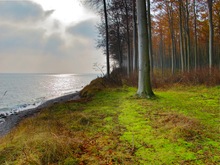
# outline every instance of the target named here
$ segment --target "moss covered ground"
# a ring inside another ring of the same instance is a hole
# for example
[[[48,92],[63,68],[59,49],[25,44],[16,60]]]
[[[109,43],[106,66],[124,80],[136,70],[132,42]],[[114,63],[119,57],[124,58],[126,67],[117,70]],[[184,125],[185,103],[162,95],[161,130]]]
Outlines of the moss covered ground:
[[[133,165],[140,164],[146,165],[150,164],[154,165],[167,164],[196,164],[201,165],[214,164],[220,164],[220,86],[213,87],[197,86],[174,86],[170,88],[154,90],[156,95],[155,99],[140,99],[135,96],[137,89],[132,87],[108,88],[102,90],[98,92],[91,98],[84,98],[80,100],[54,105],[43,110],[38,115],[24,120],[8,135],[0,139],[0,164],[47,164],[82,165],[86,164],[93,165],[129,164]]]

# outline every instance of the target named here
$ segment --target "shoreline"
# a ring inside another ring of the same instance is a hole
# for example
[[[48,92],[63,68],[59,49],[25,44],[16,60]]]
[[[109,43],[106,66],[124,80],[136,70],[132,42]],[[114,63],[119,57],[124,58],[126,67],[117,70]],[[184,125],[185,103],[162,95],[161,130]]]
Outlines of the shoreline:
[[[4,122],[0,123],[0,138],[8,134],[15,126],[19,124],[19,122],[28,117],[32,116],[37,113],[41,111],[42,109],[50,106],[57,103],[61,103],[73,100],[77,100],[80,99],[80,95],[78,94],[81,92],[76,92],[74,93],[62,96],[48,100],[42,104],[35,108],[33,108],[22,111],[19,112],[6,117]]]

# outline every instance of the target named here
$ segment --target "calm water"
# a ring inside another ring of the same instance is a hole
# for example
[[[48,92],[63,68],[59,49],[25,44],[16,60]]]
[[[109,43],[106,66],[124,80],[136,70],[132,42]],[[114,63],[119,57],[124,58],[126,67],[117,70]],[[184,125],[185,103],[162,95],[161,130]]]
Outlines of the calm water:
[[[76,92],[83,88],[86,85],[93,79],[98,76],[95,74],[0,74],[0,114],[17,111],[23,110],[37,106],[43,102],[49,99]]]

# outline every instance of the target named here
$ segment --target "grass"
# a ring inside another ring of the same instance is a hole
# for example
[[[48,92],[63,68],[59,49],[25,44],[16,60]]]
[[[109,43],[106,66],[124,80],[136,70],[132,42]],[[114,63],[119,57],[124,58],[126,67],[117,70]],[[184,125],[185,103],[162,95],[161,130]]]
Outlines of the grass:
[[[20,123],[19,126],[6,136],[0,139],[0,164],[65,164],[63,165],[86,164],[94,165],[101,164],[168,164],[205,164],[220,164],[220,141],[219,137],[220,109],[220,86],[213,87],[197,86],[174,86],[167,89],[155,89],[156,98],[150,100],[137,98],[135,95],[137,89],[132,87],[108,88],[96,93],[94,97],[55,105],[45,109],[35,117],[28,118]]]

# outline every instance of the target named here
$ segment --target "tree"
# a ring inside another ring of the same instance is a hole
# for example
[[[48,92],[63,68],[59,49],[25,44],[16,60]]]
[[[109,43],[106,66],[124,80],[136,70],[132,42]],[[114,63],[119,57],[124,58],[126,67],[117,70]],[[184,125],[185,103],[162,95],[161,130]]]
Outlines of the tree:
[[[107,77],[109,77],[110,73],[110,63],[109,46],[109,35],[108,22],[108,18],[107,9],[106,0],[92,0],[88,1],[86,0],[82,0],[82,3],[86,5],[89,5],[90,7],[95,8],[96,12],[100,14],[101,13],[103,13],[104,14],[105,26],[105,38],[106,54],[106,63]],[[102,11],[100,8],[102,5],[103,7]],[[101,11],[100,13],[100,9]]]
[[[124,0],[125,7],[126,17],[126,26],[127,40],[127,72],[128,76],[130,76],[131,70],[131,58],[130,43],[130,39],[129,24],[129,20],[128,7],[127,0]]]
[[[137,10],[138,30],[138,49],[139,61],[138,88],[137,95],[141,97],[145,97],[149,98],[153,96],[154,96],[154,94],[152,90],[150,76],[150,65],[149,54],[148,35],[147,28],[146,7],[146,1],[144,0],[139,0],[135,3],[137,3]]]
[[[132,10],[133,14],[132,12],[133,16],[133,71],[136,71],[137,70],[137,66],[138,58],[137,60],[138,56],[138,52],[137,49],[138,51],[137,45],[138,47],[137,42],[137,30],[136,15],[136,0],[132,0]]]
[[[182,0],[177,1],[179,2],[179,28],[180,32],[179,36],[180,44],[180,51],[181,65],[181,71],[184,72],[184,57],[183,42],[183,36],[182,21]]]
[[[186,52],[187,58],[187,63],[186,61],[187,66],[187,70],[189,73],[190,69],[190,57],[191,53],[190,42],[190,36],[189,21],[189,4],[188,0],[186,0],[185,8],[185,12],[186,14],[184,18],[185,18],[185,26],[186,42],[186,50],[187,54]]]
[[[212,13],[212,8],[213,4],[212,0],[207,0],[208,5],[208,9],[209,25],[209,64],[210,74],[211,72],[212,64],[213,48],[213,41],[214,35],[213,28]]]
[[[108,25],[108,20],[107,13],[106,4],[106,0],[103,0],[104,11],[105,19],[105,23],[106,37],[106,55],[107,69],[107,77],[109,77],[110,73],[110,62],[109,57],[110,59],[109,54],[109,40]]]
[[[167,2],[166,4],[166,8],[168,15],[168,19],[170,32],[171,44],[171,67],[172,65],[171,69],[172,67],[171,71],[172,69],[172,74],[174,74],[174,64],[175,48],[174,33],[174,28],[173,13],[173,2],[171,1],[172,2]]]
[[[147,21],[148,29],[148,33],[149,41],[148,39],[149,43],[149,51],[150,61],[151,71],[153,74],[153,52],[152,43],[152,39],[151,24],[151,15],[150,4],[150,0],[147,0],[147,8],[148,6],[147,13],[147,19],[148,23]]]
[[[194,48],[194,55],[195,53],[194,57],[195,55],[194,61],[195,59],[195,71],[197,68],[197,21],[196,8],[196,4],[195,0],[193,0],[193,5],[194,19],[194,43],[195,41]]]

